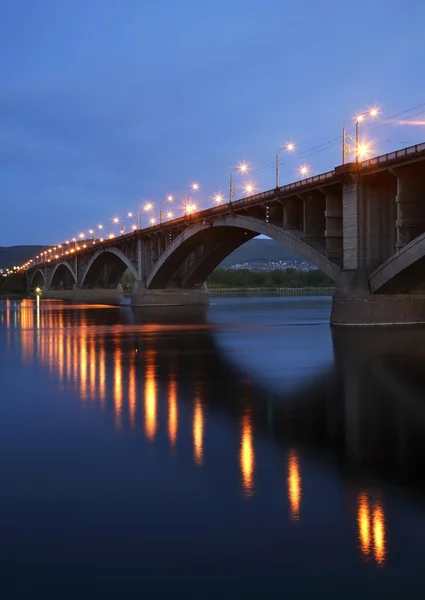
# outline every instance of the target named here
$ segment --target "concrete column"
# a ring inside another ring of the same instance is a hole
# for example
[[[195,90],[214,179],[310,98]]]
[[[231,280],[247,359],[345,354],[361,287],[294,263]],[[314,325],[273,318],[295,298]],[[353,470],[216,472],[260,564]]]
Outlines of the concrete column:
[[[359,248],[359,266],[369,272],[377,267],[395,252],[395,214],[396,180],[391,173],[385,172],[362,177],[360,183],[358,202],[359,228],[358,232]]]
[[[356,270],[359,266],[358,239],[359,226],[358,209],[358,204],[359,186],[357,177],[353,177],[343,183],[342,197],[343,233],[343,268],[346,270]]]
[[[327,188],[321,190],[325,197],[326,208],[325,213],[325,220],[326,256],[331,260],[340,264],[342,263],[343,247],[342,207],[342,188],[335,186]]]
[[[423,172],[423,167],[418,167],[414,165],[395,169],[394,172],[397,178],[396,213],[396,247],[398,251],[407,244],[425,231],[425,176]]]
[[[325,244],[325,199],[321,193],[317,190],[313,190],[299,196],[303,202],[303,238],[311,238],[311,241],[317,242],[324,246]]]
[[[143,271],[142,250],[142,239],[138,237],[137,242],[137,266],[138,278],[139,282],[144,280],[143,275]]]
[[[301,230],[303,221],[303,205],[301,200],[297,197],[293,197],[284,199],[283,210],[283,227],[286,229],[296,229]]]

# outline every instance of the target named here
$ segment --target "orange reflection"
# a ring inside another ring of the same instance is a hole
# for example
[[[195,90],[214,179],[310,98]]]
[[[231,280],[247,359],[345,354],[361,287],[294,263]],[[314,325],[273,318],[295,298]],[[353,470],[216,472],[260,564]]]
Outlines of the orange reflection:
[[[114,402],[115,424],[116,428],[119,429],[121,425],[122,409],[122,373],[121,354],[121,350],[117,347],[114,354]]]
[[[95,341],[93,337],[91,340],[89,354],[89,363],[90,367],[89,380],[89,395],[92,400],[94,400],[96,396],[96,360]]]
[[[178,420],[177,390],[177,382],[172,378],[169,383],[168,404],[169,402],[168,423],[168,432],[170,441],[172,446],[175,446],[177,440]]]
[[[199,398],[197,397],[195,400],[195,404],[193,418],[193,434],[194,456],[196,464],[201,465],[203,457],[203,446],[204,424],[203,408]]]
[[[299,463],[298,457],[294,449],[291,449],[289,453],[288,462],[288,495],[291,515],[291,519],[295,520],[299,520],[300,514],[300,507],[302,491]]]
[[[106,358],[105,348],[101,344],[99,352],[99,397],[101,405],[103,408],[106,395],[106,368],[105,364]]]
[[[250,414],[245,414],[242,419],[242,429],[240,455],[240,467],[242,475],[242,484],[245,497],[251,497],[254,493],[254,477],[255,459],[253,443],[253,431]]]
[[[58,356],[58,366],[59,380],[62,382],[64,378],[65,349],[64,344],[64,331],[65,331],[63,319],[63,314],[64,313],[60,312],[58,318],[58,327],[59,329],[58,336],[54,336],[57,341],[57,351],[56,355]]]
[[[366,493],[360,493],[358,499],[358,509],[357,514],[358,528],[358,532],[361,551],[365,556],[368,556],[370,551],[370,541],[371,537],[370,528],[370,512]]]
[[[374,554],[376,562],[380,565],[384,564],[386,553],[385,519],[382,505],[377,500],[373,510],[373,530],[374,550]]]
[[[6,328],[9,329],[10,329],[11,324],[10,320],[11,312],[11,302],[9,298],[7,298],[6,301]]]
[[[129,404],[129,413],[130,425],[132,428],[135,427],[136,421],[135,422],[136,408],[136,398],[137,394],[136,389],[136,381],[135,364],[131,363],[130,367],[129,376],[129,386],[128,390]]]
[[[33,304],[31,300],[27,299],[23,299],[20,306],[21,312],[21,341],[23,360],[24,364],[30,364],[33,362],[34,354],[34,336],[33,332],[34,324],[34,319]]]
[[[373,542],[373,553],[375,561],[378,565],[382,566],[386,557],[386,542],[385,517],[383,507],[381,502],[378,498],[373,501],[369,500],[366,492],[361,492],[358,497],[358,508],[357,512],[358,530],[358,534],[361,552],[366,558],[370,556],[371,545]]]
[[[148,439],[153,440],[155,437],[157,424],[156,421],[157,416],[156,411],[156,392],[155,369],[155,352],[149,349],[146,353],[146,360],[145,383],[144,391],[145,413],[145,432]]]
[[[81,335],[80,344],[80,397],[84,400],[87,396],[87,380],[88,364],[87,345],[87,341],[85,332]]]

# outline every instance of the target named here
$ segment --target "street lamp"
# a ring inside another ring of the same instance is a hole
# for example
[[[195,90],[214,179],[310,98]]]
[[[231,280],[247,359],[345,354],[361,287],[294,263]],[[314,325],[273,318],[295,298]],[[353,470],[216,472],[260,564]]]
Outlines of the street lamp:
[[[153,207],[153,203],[149,202],[146,202],[144,206],[139,208],[138,213],[138,228],[141,229],[142,229],[142,210],[148,213],[148,212],[152,211]]]
[[[379,108],[374,107],[366,111],[355,116],[355,162],[358,163],[359,155],[359,123],[369,116],[373,118],[377,117],[379,113]],[[346,150],[346,126],[348,119],[343,123],[342,134],[342,164],[345,164]]]
[[[196,206],[193,204],[189,204],[188,202],[189,198],[187,192],[185,192],[184,195],[184,214],[185,218],[191,212],[193,212],[193,206],[196,210]],[[198,191],[200,187],[199,183],[195,182],[191,184],[191,189],[194,191]]]
[[[217,204],[215,205],[219,205],[223,203],[223,195],[219,193],[217,193],[214,197],[214,202]]]
[[[304,164],[300,166],[299,169],[298,168],[300,174],[304,176],[308,175],[309,171],[310,171],[310,167],[308,165]]]
[[[162,207],[164,200],[160,202],[160,224],[162,224],[163,218],[163,214]],[[166,202],[173,202],[174,198],[172,195],[167,195],[165,199]]]
[[[234,168],[230,170],[230,175],[229,196],[229,204],[233,203],[232,202],[233,196],[235,195],[236,191],[236,187],[233,186],[233,173],[234,171],[238,171],[243,174],[247,173],[248,169],[248,165],[244,163],[241,163],[241,164]]]
[[[296,146],[292,143],[287,143],[286,145],[281,147],[277,149],[276,154],[276,170],[275,168],[276,174],[276,188],[280,187],[279,186],[279,152],[283,150],[285,150],[289,152],[292,152]]]

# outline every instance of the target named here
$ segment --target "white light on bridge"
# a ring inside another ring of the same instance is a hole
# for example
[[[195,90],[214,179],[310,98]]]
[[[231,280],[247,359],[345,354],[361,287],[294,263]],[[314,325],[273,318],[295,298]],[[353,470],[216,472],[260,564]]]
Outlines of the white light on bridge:
[[[245,187],[245,192],[247,193],[251,193],[254,191],[254,187],[253,184],[247,184]]]
[[[309,166],[304,164],[299,167],[299,174],[304,176],[309,174],[308,173],[310,172],[310,168]]]
[[[218,205],[223,203],[223,195],[219,193],[214,196],[214,202]]]

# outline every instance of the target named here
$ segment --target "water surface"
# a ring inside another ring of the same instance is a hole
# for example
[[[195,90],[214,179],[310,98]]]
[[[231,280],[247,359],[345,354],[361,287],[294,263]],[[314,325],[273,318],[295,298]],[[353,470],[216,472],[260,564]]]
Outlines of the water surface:
[[[422,565],[425,547],[424,460],[425,407],[424,386],[425,349],[423,329],[329,329],[330,298],[322,297],[214,298],[209,309],[141,309],[81,306],[42,301],[39,310],[32,300],[0,301],[0,483],[0,581],[6,597],[107,598],[317,598],[422,598],[425,590]]]

